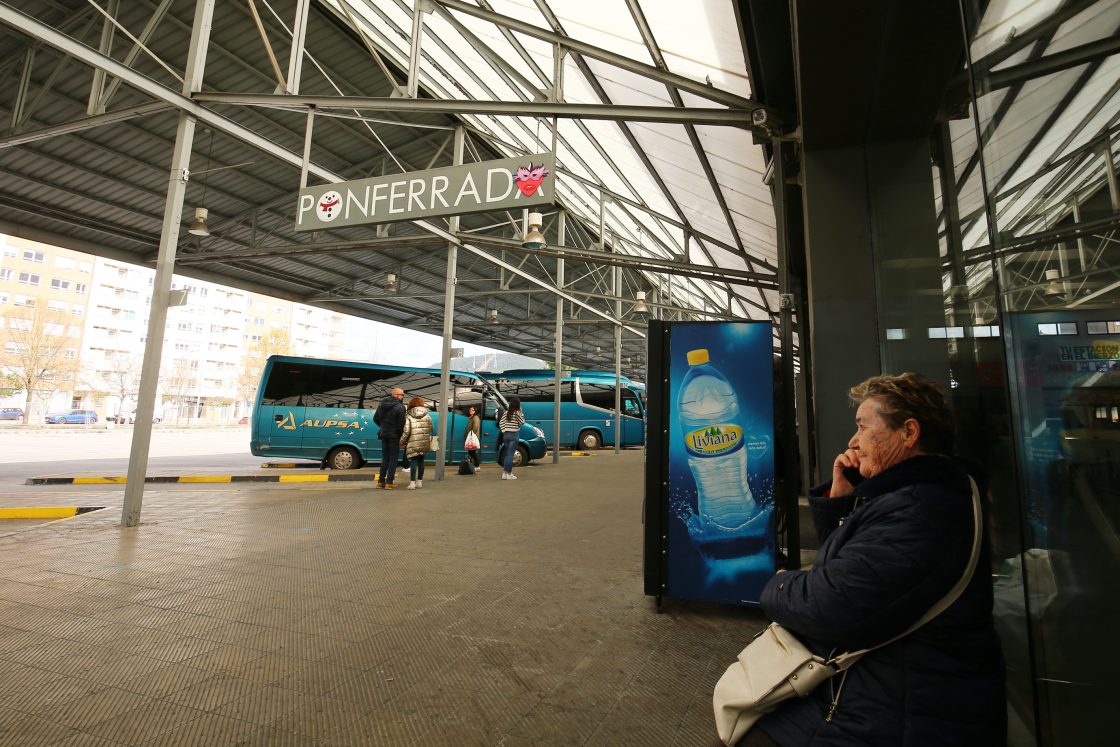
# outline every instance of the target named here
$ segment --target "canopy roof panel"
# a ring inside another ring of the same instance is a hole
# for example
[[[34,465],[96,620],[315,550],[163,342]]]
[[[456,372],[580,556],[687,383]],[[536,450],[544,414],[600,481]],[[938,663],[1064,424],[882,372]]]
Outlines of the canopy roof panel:
[[[181,95],[196,0],[141,0],[107,8],[84,0],[26,0],[17,9],[0,5],[0,112],[4,183],[0,190],[0,229],[142,264],[154,262],[162,226],[169,161],[180,111],[189,105],[200,116],[186,189],[185,220],[200,206],[209,209],[210,236],[199,238],[180,231],[176,271],[393,323],[435,327],[442,316],[448,220],[345,228],[305,235],[292,230],[308,114],[301,96],[366,97],[317,108],[310,146],[310,181],[359,178],[446,166],[452,162],[452,133],[457,124],[467,127],[465,160],[484,160],[556,149],[558,205],[544,219],[549,243],[555,244],[559,207],[567,213],[567,246],[581,250],[567,261],[567,315],[585,321],[566,336],[566,355],[592,366],[591,350],[609,345],[612,320],[627,324],[624,344],[637,358],[645,347],[630,302],[639,289],[674,318],[770,317],[776,303],[774,218],[761,148],[750,139],[750,86],[734,6],[725,0],[691,2],[687,14],[671,4],[638,0],[479,0],[422,2],[416,102],[469,101],[495,105],[473,113],[452,105],[403,112],[368,102],[407,99],[416,4],[402,0],[327,0],[309,3],[303,54],[297,46],[299,0],[216,3],[201,94],[270,96],[264,103],[199,98],[191,105]],[[555,301],[555,260],[525,255],[516,242],[524,229],[520,212],[464,216],[461,222],[460,298],[455,336],[519,352],[550,352]],[[553,102],[580,110],[554,120],[546,109],[523,114],[506,111],[511,105]],[[656,107],[680,122],[635,121],[618,107]],[[730,126],[710,126],[691,111],[741,112]],[[481,327],[493,308],[511,325]],[[382,288],[389,270],[402,279],[396,292]],[[618,287],[605,261],[623,266]]]

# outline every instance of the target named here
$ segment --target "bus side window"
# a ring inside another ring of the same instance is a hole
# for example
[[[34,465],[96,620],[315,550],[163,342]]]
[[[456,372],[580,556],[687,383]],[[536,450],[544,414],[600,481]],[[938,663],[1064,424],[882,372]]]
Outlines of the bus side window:
[[[641,412],[639,407],[637,401],[631,398],[627,398],[623,400],[623,406],[624,414],[631,416],[637,417],[641,415]]]

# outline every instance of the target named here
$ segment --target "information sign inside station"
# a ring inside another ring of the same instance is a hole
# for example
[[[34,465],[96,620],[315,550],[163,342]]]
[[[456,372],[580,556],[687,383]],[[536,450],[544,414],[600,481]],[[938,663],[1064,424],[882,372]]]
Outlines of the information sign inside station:
[[[347,226],[392,222],[507,209],[536,207],[554,202],[555,163],[554,154],[546,153],[366,179],[304,188],[300,191],[295,229],[300,232]]]

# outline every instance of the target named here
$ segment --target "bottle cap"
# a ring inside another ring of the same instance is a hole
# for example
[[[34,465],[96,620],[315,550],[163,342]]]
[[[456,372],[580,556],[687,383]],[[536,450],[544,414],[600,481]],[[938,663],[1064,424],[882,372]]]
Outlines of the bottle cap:
[[[687,358],[689,365],[694,366],[706,364],[709,362],[709,354],[707,349],[700,349],[696,350],[690,351],[687,354]]]

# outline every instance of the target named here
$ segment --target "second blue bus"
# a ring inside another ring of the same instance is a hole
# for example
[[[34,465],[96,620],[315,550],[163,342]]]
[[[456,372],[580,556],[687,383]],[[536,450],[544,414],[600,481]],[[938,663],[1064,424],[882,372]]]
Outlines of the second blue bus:
[[[560,447],[590,450],[615,445],[615,402],[616,378],[613,372],[589,370],[569,370],[561,373]],[[483,373],[506,398],[516,395],[520,398],[527,422],[543,431],[550,446],[554,436],[554,420],[555,372],[550,370],[517,369],[496,373]],[[645,414],[644,401],[640,391],[645,387],[622,376],[620,397],[621,405],[621,446],[642,446],[645,440]]]

